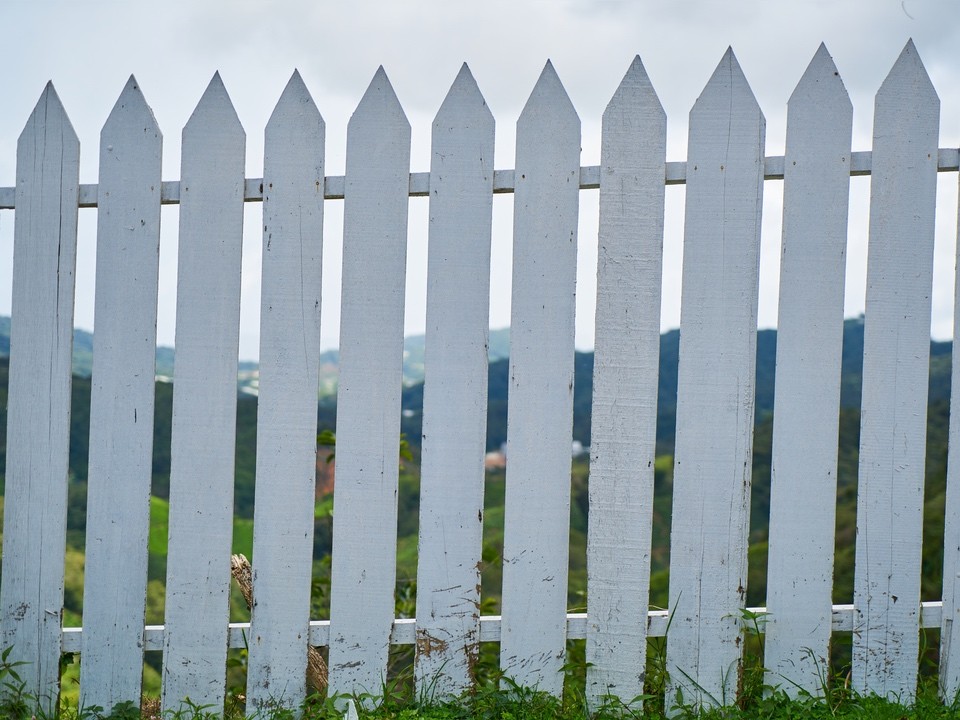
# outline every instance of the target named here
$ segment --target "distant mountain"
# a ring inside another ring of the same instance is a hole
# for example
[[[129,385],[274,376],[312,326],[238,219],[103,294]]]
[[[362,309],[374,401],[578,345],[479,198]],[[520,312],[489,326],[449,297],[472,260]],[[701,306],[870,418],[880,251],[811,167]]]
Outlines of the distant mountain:
[[[87,331],[75,328],[73,336],[73,374],[88,379],[92,374],[93,360],[93,334]],[[166,347],[157,347],[157,360],[156,375],[161,378],[172,377],[174,352],[172,348]],[[10,351],[10,336],[11,318],[7,316],[0,316],[0,357],[9,357]]]
[[[423,382],[425,375],[425,335],[414,335],[404,338],[403,375],[403,384],[408,387]],[[335,393],[339,359],[339,351],[330,350],[321,354],[320,360],[321,364],[320,383],[321,395],[331,394]],[[489,330],[488,357],[491,362],[506,359],[509,355],[509,328]]]
[[[672,330],[661,335],[657,425],[657,454],[672,454],[675,430],[680,331]],[[846,320],[844,324],[841,370],[841,407],[859,410],[861,397],[864,322],[861,317]],[[767,329],[758,331],[757,344],[755,421],[758,426],[773,416],[777,335],[776,330]],[[509,380],[509,361],[503,359],[491,362],[489,371],[487,446],[488,450],[498,449],[506,439],[507,399]],[[592,387],[594,356],[592,352],[578,353],[575,357],[573,438],[586,446],[590,445]],[[952,343],[931,341],[929,401],[949,400]],[[403,430],[413,443],[421,435],[423,387],[422,383],[405,388],[403,396],[404,418],[402,422]]]
[[[507,408],[509,380],[509,329],[490,331],[490,362],[488,375],[487,449],[498,449],[506,440]],[[672,454],[676,417],[677,377],[680,330],[672,330],[661,335],[657,427],[657,454]],[[424,365],[423,361],[424,339],[422,335],[407,338],[405,342],[402,430],[413,447],[419,447],[421,437]],[[841,408],[859,410],[861,397],[863,342],[863,318],[853,318],[844,322],[841,380]],[[758,426],[771,418],[773,412],[777,333],[773,330],[760,330],[757,339],[756,392],[756,422]],[[591,406],[594,356],[592,352],[578,352],[575,356],[573,439],[589,447],[591,430]],[[931,403],[949,400],[952,342],[931,342],[929,394]],[[335,429],[336,405],[336,382],[339,358],[337,351],[327,351],[321,357],[320,428]],[[92,334],[77,329],[74,348],[75,374],[86,379],[92,366]],[[239,381],[242,398],[257,395],[258,372],[256,363],[242,363],[240,369]],[[173,376],[173,348],[162,347],[157,350],[157,375],[163,380]],[[9,355],[9,318],[0,316],[0,358]],[[158,402],[158,424],[169,426],[162,402]],[[251,424],[255,424],[255,401],[248,414]],[[238,433],[245,433],[242,417],[238,422]],[[249,434],[255,438],[255,427],[250,427]]]
[[[93,355],[93,334],[80,329],[75,329],[73,341],[73,374],[87,377],[91,376]],[[10,335],[11,319],[7,316],[0,316],[0,357],[9,357],[10,351]]]
[[[403,384],[409,386],[424,381],[424,357],[425,335],[408,336],[404,341]],[[93,333],[80,329],[74,329],[73,352],[73,373],[78,376],[88,378],[92,375],[93,361]],[[335,395],[337,386],[339,355],[338,350],[327,350],[320,355],[319,392],[321,396]],[[245,394],[256,395],[258,390],[259,366],[256,361],[240,361],[238,365],[238,389]],[[507,358],[509,354],[509,329],[490,330],[489,339],[489,357],[492,362]],[[156,355],[156,375],[159,380],[170,381],[174,373],[174,348],[159,345]],[[10,357],[10,317],[0,315],[0,357]]]

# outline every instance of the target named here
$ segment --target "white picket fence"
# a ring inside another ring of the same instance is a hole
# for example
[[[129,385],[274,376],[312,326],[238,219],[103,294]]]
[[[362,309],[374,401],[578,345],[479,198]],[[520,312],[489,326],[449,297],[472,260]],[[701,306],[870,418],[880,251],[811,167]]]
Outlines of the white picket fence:
[[[919,583],[936,178],[959,169],[957,149],[939,149],[939,100],[910,42],[877,94],[873,151],[851,152],[851,103],[827,50],[821,46],[790,99],[785,157],[764,157],[765,119],[731,50],[726,53],[690,114],[687,162],[665,162],[666,117],[638,57],[603,115],[601,165],[580,167],[580,120],[549,62],[518,121],[514,170],[493,170],[494,120],[465,65],[435,119],[430,173],[410,173],[410,126],[383,70],[378,71],[348,125],[346,176],[324,176],[324,122],[298,74],[293,75],[266,128],[263,178],[244,178],[245,133],[216,75],[183,131],[181,179],[161,182],[161,133],[132,77],[102,131],[98,185],[78,184],[79,143],[52,85],[45,89],[19,140],[15,188],[0,188],[0,207],[16,211],[0,628],[29,690],[49,704],[57,694],[61,652],[82,652],[81,701],[106,707],[140,697],[143,650],[163,650],[163,705],[223,704],[227,648],[249,643],[249,707],[299,703],[305,693],[306,644],[329,646],[331,692],[379,691],[392,644],[416,644],[416,682],[444,696],[469,689],[479,641],[500,641],[501,668],[520,684],[560,693],[566,639],[586,637],[589,697],[632,699],[643,691],[647,637],[665,635],[672,690],[703,704],[733,701],[741,661],[753,431],[760,225],[764,179],[783,179],[784,201],[766,636],[769,683],[818,694],[832,631],[853,632],[853,688],[911,702],[917,685],[919,628],[942,628],[941,686],[951,699],[960,687],[960,628],[955,590],[960,586],[960,422],[951,426],[943,602],[921,604]],[[430,221],[417,620],[394,619],[400,397],[408,198],[430,195]],[[849,177],[872,175],[854,605],[832,606],[838,420]],[[483,502],[492,193],[514,192],[513,280],[502,616],[479,616]],[[263,202],[263,268],[252,623],[228,624],[243,202]],[[665,184],[687,184],[669,613],[648,610]],[[62,628],[73,311],[78,207],[98,207],[95,360],[92,394],[83,628]],[[343,199],[343,279],[331,619],[309,618],[324,201]],[[567,614],[575,290],[579,190],[599,188],[600,212],[588,552],[588,613]],[[179,262],[165,626],[144,628],[151,469],[160,205],[179,202]]]

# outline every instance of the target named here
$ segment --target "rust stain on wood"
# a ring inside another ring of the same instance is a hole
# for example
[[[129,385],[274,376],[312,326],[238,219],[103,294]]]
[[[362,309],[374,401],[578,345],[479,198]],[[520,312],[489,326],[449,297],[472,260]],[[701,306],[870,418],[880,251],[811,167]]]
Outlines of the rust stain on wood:
[[[416,644],[418,656],[429,657],[436,651],[442,653],[446,652],[448,645],[447,641],[433,637],[423,630],[418,630]]]

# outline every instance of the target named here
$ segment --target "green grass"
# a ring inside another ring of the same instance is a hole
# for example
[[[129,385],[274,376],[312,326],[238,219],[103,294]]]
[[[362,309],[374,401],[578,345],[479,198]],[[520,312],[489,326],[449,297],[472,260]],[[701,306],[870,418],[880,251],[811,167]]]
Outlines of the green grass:
[[[370,709],[364,707],[365,698],[352,699],[360,718],[375,720],[465,720],[469,718],[519,720],[600,720],[629,718],[659,720],[666,717],[661,710],[645,708],[642,700],[631,706],[610,700],[589,715],[582,695],[567,693],[561,698],[509,684],[503,689],[485,688],[452,702],[440,703],[420,702],[408,698],[390,695],[377,707]],[[742,707],[718,708],[699,713],[689,708],[681,708],[675,717],[687,720],[777,720],[800,719],[847,720],[866,718],[873,720],[937,720],[957,717],[960,707],[943,705],[936,696],[935,686],[923,687],[915,704],[907,707],[875,697],[858,697],[840,688],[826,700],[805,697],[791,700],[781,693],[751,699]],[[164,715],[165,720],[204,720],[220,717],[230,720],[252,717],[261,720],[321,720],[344,717],[340,710],[348,699],[312,696],[295,712],[279,709],[246,716],[243,706],[236,703],[226,708],[222,716],[209,709],[186,702],[180,711]],[[37,711],[27,697],[16,696],[0,705],[0,715],[6,720],[135,720],[156,717],[130,705],[118,706],[112,714],[104,714],[97,708],[79,709],[75,706],[65,706],[53,716]]]
[[[372,720],[458,720],[472,718],[483,720],[594,720],[635,719],[666,720],[664,690],[666,685],[664,637],[648,639],[648,663],[644,694],[627,704],[611,698],[589,712],[584,695],[585,666],[584,641],[568,641],[563,693],[559,698],[516,685],[496,670],[497,645],[485,642],[477,668],[477,690],[452,701],[439,702],[414,692],[410,661],[394,672],[377,699],[369,696],[329,698],[318,694],[310,697],[295,711],[280,709],[247,714],[243,702],[243,675],[232,675],[225,708],[216,711],[186,701],[179,711],[160,716],[155,697],[143,710],[128,704],[107,715],[98,708],[78,708],[76,698],[63,699],[57,713],[45,713],[22,691],[17,665],[7,661],[9,650],[0,655],[0,686],[3,690],[0,711],[1,720],[149,720],[198,720],[255,718],[259,720],[322,720],[342,717],[345,704],[352,703],[360,718]],[[806,696],[790,699],[782,692],[763,685],[764,671],[759,659],[762,652],[761,638],[747,628],[742,691],[735,706],[699,711],[691,707],[679,707],[673,715],[684,720],[783,720],[798,719],[849,720],[864,718],[880,720],[935,720],[960,717],[960,700],[945,706],[937,696],[936,676],[922,674],[915,703],[908,707],[873,696],[859,696],[850,689],[846,672],[840,672],[828,679],[823,699]],[[744,623],[758,631],[763,619],[745,612]]]
[[[155,496],[150,496],[150,528],[148,542],[149,553],[158,557],[165,558],[167,552],[169,505],[168,501]],[[234,553],[241,553],[250,558],[252,554],[253,520],[234,516],[233,521],[233,534],[232,547]]]

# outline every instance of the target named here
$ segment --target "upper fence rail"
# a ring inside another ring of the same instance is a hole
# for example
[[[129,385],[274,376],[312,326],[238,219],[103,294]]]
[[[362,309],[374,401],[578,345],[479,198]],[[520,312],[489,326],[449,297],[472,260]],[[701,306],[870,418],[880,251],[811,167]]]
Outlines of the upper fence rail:
[[[855,151],[850,154],[850,177],[870,176],[872,172],[872,151]],[[960,149],[945,147],[938,150],[938,172],[960,172]],[[511,169],[494,170],[493,194],[512,194],[515,190],[515,171]],[[428,197],[430,192],[430,172],[410,172],[409,197]],[[346,177],[342,175],[332,175],[324,177],[324,200],[343,200]],[[685,185],[687,180],[687,163],[683,161],[670,161],[666,163],[665,185]],[[764,158],[764,180],[783,180],[785,155],[771,155]],[[601,165],[581,166],[579,190],[599,190]],[[78,208],[94,208],[98,206],[98,193],[99,187],[97,183],[84,183],[79,185]],[[263,178],[254,177],[245,179],[244,202],[263,202]],[[161,188],[161,205],[176,205],[180,203],[180,181],[163,181]],[[0,187],[0,210],[10,210],[16,208],[14,187]]]

